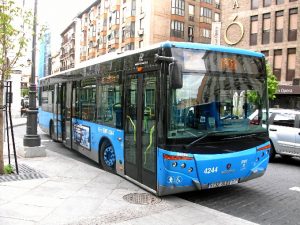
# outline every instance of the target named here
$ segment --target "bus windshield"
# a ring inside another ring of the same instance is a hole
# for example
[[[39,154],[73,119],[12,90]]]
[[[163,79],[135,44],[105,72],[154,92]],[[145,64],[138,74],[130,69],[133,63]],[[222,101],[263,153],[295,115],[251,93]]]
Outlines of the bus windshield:
[[[244,55],[217,52],[177,49],[173,49],[172,53],[174,57],[182,66],[182,88],[169,90],[169,108],[168,139],[179,139],[192,138],[197,139],[211,135],[246,135],[266,131],[265,125],[262,124],[262,120],[266,117],[267,98],[266,93],[266,76],[265,76],[261,58]],[[259,121],[251,122],[251,114],[257,113]]]

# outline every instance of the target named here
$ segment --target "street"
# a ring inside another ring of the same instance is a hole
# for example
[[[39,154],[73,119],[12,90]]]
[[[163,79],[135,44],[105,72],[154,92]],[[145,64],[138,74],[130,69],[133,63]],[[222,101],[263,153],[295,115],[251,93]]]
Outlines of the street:
[[[278,155],[274,162],[269,164],[268,170],[264,176],[255,180],[249,182],[221,188],[213,189],[190,193],[185,193],[177,196],[187,200],[243,219],[263,225],[272,224],[292,224],[290,225],[300,224],[300,158],[283,159]]]
[[[274,162],[269,164],[266,174],[262,177],[248,182],[226,187],[187,193],[176,196],[198,204],[239,218],[263,225],[272,224],[288,224],[295,225],[300,224],[300,158],[293,158],[287,159],[277,156]],[[81,154],[72,153],[68,150],[58,146],[62,146],[58,143],[49,142],[49,137],[41,132],[39,132],[47,142],[43,142],[54,152],[58,152],[71,158],[78,157],[79,160],[90,166],[95,167],[96,171],[101,172],[93,162],[84,158]],[[24,126],[14,128],[16,136],[22,137],[24,132]],[[119,179],[127,182],[122,178],[117,178]],[[16,139],[20,141],[22,139]]]

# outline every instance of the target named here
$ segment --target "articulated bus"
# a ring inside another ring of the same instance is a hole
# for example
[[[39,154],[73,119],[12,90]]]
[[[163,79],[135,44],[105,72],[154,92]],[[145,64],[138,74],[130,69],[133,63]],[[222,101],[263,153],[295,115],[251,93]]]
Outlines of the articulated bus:
[[[53,140],[62,142],[65,146],[78,152],[100,164],[103,169],[119,175],[147,190],[159,196],[218,187],[244,182],[261,176],[265,173],[269,160],[270,144],[266,127],[262,125],[262,117],[266,118],[267,111],[267,80],[265,68],[265,60],[263,54],[241,49],[195,43],[164,42],[148,48],[130,51],[120,54],[112,53],[81,63],[78,67],[40,79],[39,84],[39,124],[43,131],[47,132]],[[258,122],[252,123],[248,116],[258,111]]]

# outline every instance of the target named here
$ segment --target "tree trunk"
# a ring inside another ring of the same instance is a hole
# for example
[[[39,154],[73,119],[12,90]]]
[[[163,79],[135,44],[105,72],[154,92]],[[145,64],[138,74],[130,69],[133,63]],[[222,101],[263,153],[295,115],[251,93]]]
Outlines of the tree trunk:
[[[4,145],[3,140],[4,142],[3,133],[4,135],[3,128],[3,111],[2,107],[0,109],[0,174],[4,174],[4,153],[3,155],[4,149]],[[3,86],[4,86],[2,81],[0,81],[0,106],[4,106],[3,99]]]

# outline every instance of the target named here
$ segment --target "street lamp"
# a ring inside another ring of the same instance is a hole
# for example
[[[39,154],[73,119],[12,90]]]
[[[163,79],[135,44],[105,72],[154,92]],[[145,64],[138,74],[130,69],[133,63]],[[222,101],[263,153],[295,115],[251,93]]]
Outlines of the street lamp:
[[[32,57],[31,62],[29,58],[26,62],[31,63],[31,76],[29,88],[29,107],[27,113],[27,125],[26,134],[23,141],[24,146],[31,147],[35,147],[40,146],[41,142],[40,136],[38,135],[37,134],[37,116],[38,110],[36,104],[36,90],[37,88],[35,83],[36,71],[35,73],[36,57],[36,41],[37,19],[37,0],[35,0],[34,5],[33,31],[32,40]]]

